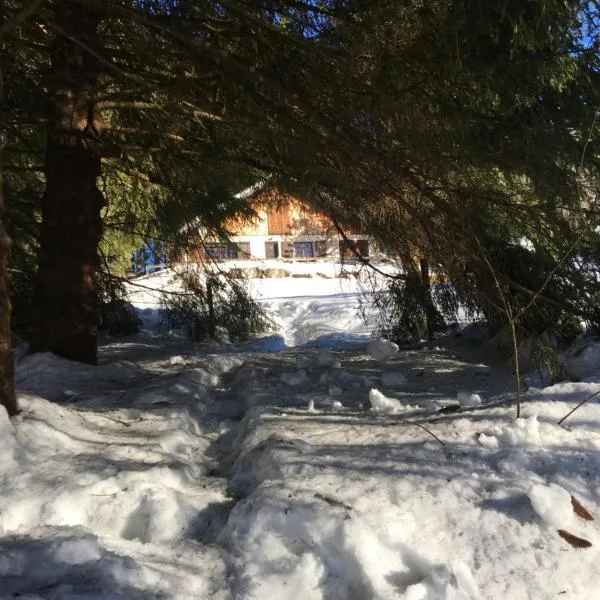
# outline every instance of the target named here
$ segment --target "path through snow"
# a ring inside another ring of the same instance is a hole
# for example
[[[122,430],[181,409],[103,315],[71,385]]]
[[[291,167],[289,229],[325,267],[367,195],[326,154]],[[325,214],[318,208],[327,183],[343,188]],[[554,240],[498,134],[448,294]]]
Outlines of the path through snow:
[[[573,494],[595,517],[600,513],[600,407],[592,402],[569,419],[569,431],[554,424],[570,407],[600,386],[597,375],[599,348],[591,343],[575,356],[587,370],[583,381],[527,391],[522,419],[515,421],[513,408],[502,403],[511,393],[510,373],[480,362],[483,352],[466,339],[451,338],[435,347],[400,352],[380,362],[366,352],[366,342],[330,336],[338,326],[325,294],[320,323],[331,320],[331,331],[318,330],[316,319],[307,330],[334,347],[298,347],[262,353],[260,342],[235,348],[216,344],[192,344],[171,336],[142,335],[104,345],[99,367],[87,367],[44,354],[23,358],[16,367],[22,413],[12,421],[0,416],[4,452],[0,461],[0,598],[89,600],[99,598],[359,600],[595,599],[600,588],[598,521],[585,521],[573,513],[570,499]],[[296,324],[286,341],[304,341],[300,320],[316,312],[315,297],[297,302]],[[557,534],[559,528],[592,543],[590,548],[574,548]],[[465,406],[458,412],[442,412],[471,397],[479,395],[483,406]],[[370,396],[382,401],[371,411]]]

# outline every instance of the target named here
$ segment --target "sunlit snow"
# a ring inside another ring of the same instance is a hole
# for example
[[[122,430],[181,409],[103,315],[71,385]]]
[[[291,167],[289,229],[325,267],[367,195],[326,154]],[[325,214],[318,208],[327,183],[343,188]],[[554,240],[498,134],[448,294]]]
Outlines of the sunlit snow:
[[[600,346],[592,339],[583,340],[565,358],[582,381],[530,388],[523,394],[523,418],[515,419],[514,388],[509,365],[489,365],[480,339],[475,334],[451,335],[406,351],[372,337],[375,314],[366,307],[356,277],[335,277],[338,265],[311,265],[311,276],[251,280],[251,287],[272,315],[276,330],[246,344],[190,343],[176,332],[153,328],[130,338],[103,341],[98,367],[84,366],[45,353],[19,358],[16,370],[21,413],[10,421],[0,410],[0,599],[101,599],[416,600],[538,600],[554,598],[596,599],[600,588],[598,520],[586,521],[573,512],[572,495],[596,518],[600,515],[600,405],[593,399],[559,427],[556,422],[577,403],[600,388]],[[137,279],[129,294],[150,327],[157,325],[158,290],[176,285],[170,272]],[[576,548],[558,534],[559,529],[593,544]]]

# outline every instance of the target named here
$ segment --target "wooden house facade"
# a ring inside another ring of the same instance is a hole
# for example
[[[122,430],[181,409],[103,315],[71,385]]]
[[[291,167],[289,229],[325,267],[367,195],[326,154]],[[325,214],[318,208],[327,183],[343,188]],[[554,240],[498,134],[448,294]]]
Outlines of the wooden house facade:
[[[227,230],[231,232],[231,244],[207,241],[203,244],[204,252],[208,252],[213,259],[220,260],[245,259],[263,259],[306,260],[356,258],[355,250],[360,253],[364,258],[368,258],[371,251],[369,237],[359,224],[350,225],[344,224],[343,229],[348,239],[344,239],[339,233],[329,217],[315,211],[300,199],[280,192],[273,186],[259,185],[240,193],[237,197],[249,201],[257,216],[250,222],[229,222],[225,224]]]

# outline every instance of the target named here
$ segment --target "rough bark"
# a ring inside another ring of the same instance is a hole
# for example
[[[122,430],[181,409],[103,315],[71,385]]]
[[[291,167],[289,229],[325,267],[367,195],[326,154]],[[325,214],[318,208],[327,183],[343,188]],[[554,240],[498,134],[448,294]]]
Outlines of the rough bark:
[[[10,240],[3,223],[4,207],[1,143],[0,139],[0,402],[6,409],[9,415],[12,416],[17,413],[17,405],[14,384],[14,375],[13,358],[11,346],[11,305],[8,287],[8,258],[10,247]],[[2,125],[0,121],[0,135],[2,132]]]
[[[11,305],[8,284],[8,260],[11,242],[4,224],[5,207],[4,202],[3,157],[3,150],[6,140],[4,121],[4,45],[0,50],[0,404],[4,406],[10,416],[16,415],[18,409],[15,392],[14,381],[14,367],[11,343]],[[1,22],[4,22],[4,12],[0,10]]]
[[[30,348],[32,352],[49,351],[69,359],[92,364],[97,363],[97,338],[99,318],[99,307],[96,288],[96,275],[99,265],[98,246],[102,233],[101,209],[106,202],[96,183],[101,170],[99,124],[95,114],[95,92],[100,76],[96,57],[99,50],[97,28],[101,17],[99,13],[68,1],[55,2],[56,39],[52,57],[53,76],[49,84],[49,120],[45,163],[46,189],[42,201],[42,220],[37,279],[34,295]]]

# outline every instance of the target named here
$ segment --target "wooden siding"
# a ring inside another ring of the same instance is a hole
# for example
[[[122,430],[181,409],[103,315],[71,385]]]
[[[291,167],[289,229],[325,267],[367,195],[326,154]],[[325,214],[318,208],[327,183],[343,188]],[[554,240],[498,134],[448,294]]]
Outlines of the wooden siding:
[[[291,217],[289,208],[286,205],[281,207],[276,207],[269,210],[267,214],[268,230],[268,235],[286,235],[291,233],[292,229]]]

